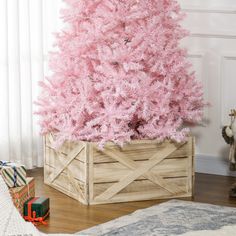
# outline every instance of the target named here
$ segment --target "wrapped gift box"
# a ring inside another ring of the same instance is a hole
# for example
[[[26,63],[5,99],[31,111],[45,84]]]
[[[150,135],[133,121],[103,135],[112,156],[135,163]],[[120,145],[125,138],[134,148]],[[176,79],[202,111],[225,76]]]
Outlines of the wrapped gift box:
[[[38,222],[45,223],[44,220],[48,217],[49,213],[49,198],[41,197],[33,197],[35,198],[31,198],[24,203],[24,219],[28,221],[34,222]]]
[[[12,197],[14,204],[18,209],[21,215],[23,216],[23,210],[24,204],[27,200],[33,198],[31,197],[35,197],[35,183],[34,178],[27,178],[27,182],[25,186],[13,188],[9,188],[9,191]]]
[[[0,161],[0,172],[9,188],[16,187],[18,187],[26,185],[26,170],[24,166],[20,164],[14,163],[12,162]]]

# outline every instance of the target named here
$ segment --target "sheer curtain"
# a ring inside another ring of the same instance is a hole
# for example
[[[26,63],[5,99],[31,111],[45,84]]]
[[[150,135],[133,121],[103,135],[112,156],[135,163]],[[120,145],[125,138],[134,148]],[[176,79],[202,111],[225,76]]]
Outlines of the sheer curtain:
[[[47,73],[47,60],[46,55],[52,44],[53,38],[51,34],[59,28],[58,12],[62,1],[58,0],[0,0],[0,160],[10,160],[23,163],[29,168],[43,165],[43,145],[42,138],[39,134],[39,128],[37,124],[37,118],[33,113],[37,108],[33,105],[33,101],[38,97],[39,89],[37,85],[38,81],[42,80]]]

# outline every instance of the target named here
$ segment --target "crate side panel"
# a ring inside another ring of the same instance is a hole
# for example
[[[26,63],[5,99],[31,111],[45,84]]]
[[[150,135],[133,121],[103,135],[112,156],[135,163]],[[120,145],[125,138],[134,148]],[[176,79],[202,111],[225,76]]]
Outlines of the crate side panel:
[[[86,182],[86,176],[85,172],[86,168],[86,163],[85,163],[79,160],[85,158],[83,157],[87,154],[86,153],[84,148],[76,157],[65,169],[68,168],[73,174],[75,178],[81,181]],[[58,163],[57,165],[58,159],[58,154],[56,150],[48,147],[45,148],[45,153],[46,157],[45,160],[46,160],[45,164],[55,169],[58,167]],[[65,163],[67,160],[67,155],[60,153],[60,158],[63,163]]]
[[[132,170],[120,163],[116,162],[117,163],[108,163],[94,164],[94,183],[99,183],[114,182],[118,181],[126,175],[128,175]],[[161,163],[152,168],[152,171],[158,174],[159,176],[164,177],[175,177],[188,176],[189,172],[188,167],[189,162],[189,158],[185,157],[187,158],[167,159],[163,160]],[[140,167],[146,163],[146,161],[137,161],[135,162],[138,168],[139,167]],[[141,176],[139,180],[143,179],[147,179],[145,177]]]
[[[173,198],[181,196],[191,196],[192,194],[191,184],[192,180],[192,175],[190,178],[189,174],[192,170],[192,157],[193,153],[192,146],[192,139],[190,138],[188,142],[182,145],[175,151],[151,169],[151,174],[154,178],[163,177],[166,183],[169,183],[176,191],[176,187],[180,190],[176,193],[170,193],[164,188],[154,183],[142,176],[134,181],[110,199],[106,200],[102,200],[101,198],[95,199],[100,195],[124,177],[129,175],[133,170],[118,162],[114,159],[108,156],[112,151],[116,154],[122,153],[122,156],[134,161],[138,168],[147,163],[150,158],[168,145],[169,141],[161,144],[153,142],[148,142],[137,149],[138,141],[133,145],[131,144],[125,148],[122,149],[115,145],[110,145],[107,150],[109,149],[108,155],[101,151],[96,148],[93,149],[94,155],[94,165],[93,169],[94,181],[93,185],[94,191],[94,196],[89,203],[94,204],[98,202],[102,203],[117,202],[125,196],[126,200],[129,201],[129,196],[137,201],[139,197],[135,197],[135,194],[141,195],[145,194],[147,198],[141,198],[147,200],[149,195],[151,200],[153,195],[156,198]],[[156,148],[152,148],[154,144]]]
[[[182,197],[187,196],[191,196],[191,191],[192,174],[189,181],[189,174],[193,173],[192,167],[193,150],[192,138],[188,143],[184,144],[152,169],[151,174],[163,177],[169,183],[175,184],[182,189],[181,193],[175,194],[171,194],[165,189],[160,187],[143,177],[138,178],[110,199],[97,201],[94,199],[122,178],[132,172],[130,169],[95,148],[93,143],[89,143],[82,142],[86,147],[65,169],[51,184],[49,177],[58,167],[57,152],[53,150],[50,144],[46,143],[45,156],[45,183],[74,198],[85,204],[95,204],[143,200]],[[125,145],[122,149],[118,146],[113,144],[108,145],[109,151],[120,152],[130,160],[134,160],[138,167],[146,163],[151,156],[155,154],[161,149],[166,147],[169,142],[159,144],[155,142],[147,140],[143,142],[134,141],[129,145]],[[85,199],[79,197],[71,183],[69,183],[67,168],[73,175],[75,180],[83,191]],[[65,144],[66,147],[62,147],[60,155],[66,160],[68,154],[76,147],[74,143],[69,145]]]
[[[44,167],[45,169],[44,173],[44,177],[45,183],[58,190],[69,196],[86,203],[86,199],[84,199],[86,195],[86,189],[85,191],[86,183],[86,176],[85,171],[86,167],[86,163],[79,160],[81,159],[85,159],[85,155],[86,155],[83,141],[76,144],[77,146],[64,144],[61,148],[63,150],[68,150],[64,152],[60,152],[60,150],[55,150],[51,145],[51,144],[46,142],[45,147],[45,160]],[[71,161],[69,163],[67,158],[70,158]],[[71,153],[71,157],[68,156],[70,152]],[[59,173],[58,171],[62,171]]]

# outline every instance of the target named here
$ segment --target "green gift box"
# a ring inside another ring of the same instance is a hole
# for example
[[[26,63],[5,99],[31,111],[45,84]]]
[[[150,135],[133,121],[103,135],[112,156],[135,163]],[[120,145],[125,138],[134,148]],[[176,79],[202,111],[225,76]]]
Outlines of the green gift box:
[[[34,197],[36,198],[31,198],[24,203],[24,219],[28,221],[35,222],[42,222],[42,224],[44,220],[49,214],[49,198],[41,197]]]

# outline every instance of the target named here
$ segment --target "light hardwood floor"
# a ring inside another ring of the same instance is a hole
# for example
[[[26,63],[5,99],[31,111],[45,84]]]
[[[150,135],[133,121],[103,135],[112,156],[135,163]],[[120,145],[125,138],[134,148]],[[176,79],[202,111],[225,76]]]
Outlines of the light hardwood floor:
[[[50,204],[51,214],[48,222],[48,226],[43,226],[45,225],[38,226],[39,230],[49,233],[74,233],[79,231],[108,221],[133,212],[138,209],[144,208],[163,202],[158,200],[152,201],[134,202],[103,205],[85,206],[61,193],[48,186],[43,184],[43,169],[36,169],[28,171],[28,175],[35,177],[36,183],[36,196],[46,196],[50,198]],[[200,202],[236,207],[236,199],[229,199],[228,192],[231,185],[236,182],[236,178],[202,174],[196,174],[195,195],[194,199],[185,199]]]

